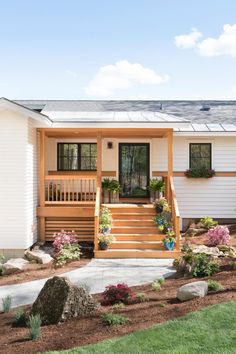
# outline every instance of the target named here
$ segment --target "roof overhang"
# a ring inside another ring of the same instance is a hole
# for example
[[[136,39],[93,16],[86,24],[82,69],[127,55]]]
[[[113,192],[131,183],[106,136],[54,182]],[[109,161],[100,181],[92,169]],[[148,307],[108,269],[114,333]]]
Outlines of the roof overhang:
[[[0,110],[3,110],[8,109],[12,111],[22,115],[26,117],[29,117],[33,119],[38,122],[38,127],[46,127],[51,126],[52,122],[50,118],[47,116],[38,112],[36,112],[32,110],[13,101],[9,100],[4,97],[0,97]]]

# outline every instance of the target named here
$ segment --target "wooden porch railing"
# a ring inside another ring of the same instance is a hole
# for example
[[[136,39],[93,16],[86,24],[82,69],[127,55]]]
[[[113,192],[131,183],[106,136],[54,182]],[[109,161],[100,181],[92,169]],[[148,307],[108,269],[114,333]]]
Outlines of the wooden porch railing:
[[[96,194],[95,212],[94,213],[94,250],[97,251],[98,249],[98,244],[99,226],[99,219],[100,211],[101,193],[101,188],[99,187],[97,187]]]
[[[173,177],[172,175],[169,179],[169,187],[170,185],[169,192],[170,190],[169,201],[171,202],[172,218],[172,219],[174,230],[176,237],[176,249],[179,250],[180,250],[180,215],[177,201],[174,184]]]
[[[90,176],[63,175],[57,175],[53,176],[45,176],[45,204],[73,204],[94,203],[96,199],[96,177]]]

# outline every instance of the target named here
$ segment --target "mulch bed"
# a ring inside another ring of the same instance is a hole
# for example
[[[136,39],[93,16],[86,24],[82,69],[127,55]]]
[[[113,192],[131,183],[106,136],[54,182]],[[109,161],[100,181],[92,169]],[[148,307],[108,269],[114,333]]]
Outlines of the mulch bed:
[[[125,315],[131,320],[128,324],[117,327],[104,326],[100,313],[112,311],[110,306],[103,306],[100,311],[94,317],[79,319],[74,319],[66,323],[42,327],[42,338],[33,342],[28,340],[28,328],[12,328],[11,323],[14,316],[14,312],[7,314],[0,314],[0,353],[9,354],[35,353],[44,352],[50,350],[61,350],[98,342],[105,339],[130,333],[137,330],[147,328],[155,324],[167,321],[184,315],[190,312],[198,310],[206,306],[233,300],[236,300],[236,271],[232,271],[232,260],[223,259],[221,271],[210,278],[221,282],[225,289],[221,292],[208,294],[205,298],[197,299],[182,303],[176,299],[176,292],[179,286],[199,279],[181,278],[175,277],[167,279],[159,293],[152,290],[150,285],[133,287],[134,293],[144,292],[150,301],[124,306],[126,307],[118,312]],[[101,302],[101,295],[96,295],[97,300]]]
[[[82,257],[79,261],[75,261],[68,263],[61,267],[57,267],[53,264],[47,265],[42,265],[34,263],[30,263],[25,271],[9,275],[0,276],[0,286],[26,282],[51,277],[70,271],[80,268],[84,266],[90,262],[93,256],[93,252],[87,252],[83,251]],[[1,349],[0,352],[1,354]]]

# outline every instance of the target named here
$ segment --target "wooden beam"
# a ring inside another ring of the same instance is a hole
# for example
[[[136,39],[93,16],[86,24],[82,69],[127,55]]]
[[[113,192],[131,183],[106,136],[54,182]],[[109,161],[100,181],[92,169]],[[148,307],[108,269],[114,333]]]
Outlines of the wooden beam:
[[[45,189],[44,185],[45,173],[45,131],[41,129],[40,134],[40,142],[39,161],[39,203],[41,207],[45,207]],[[39,222],[39,237],[40,241],[44,242],[45,240],[45,217],[40,217]]]
[[[173,175],[173,130],[169,132],[168,133],[168,161],[167,184],[167,198],[169,201],[170,195],[170,179]]]
[[[99,133],[97,136],[97,187],[101,188],[102,172],[102,135]]]

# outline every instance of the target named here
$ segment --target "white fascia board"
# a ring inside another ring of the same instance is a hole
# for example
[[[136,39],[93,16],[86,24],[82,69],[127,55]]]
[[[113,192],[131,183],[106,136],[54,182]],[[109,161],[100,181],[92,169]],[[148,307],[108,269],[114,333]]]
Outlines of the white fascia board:
[[[178,131],[177,133],[177,131],[172,134],[175,136],[180,136],[197,137],[203,137],[207,136],[211,137],[230,136],[236,136],[236,131],[227,132],[223,131],[219,132],[218,130],[217,132],[209,131],[204,132],[198,131],[190,131],[186,132],[180,131],[182,132]]]

